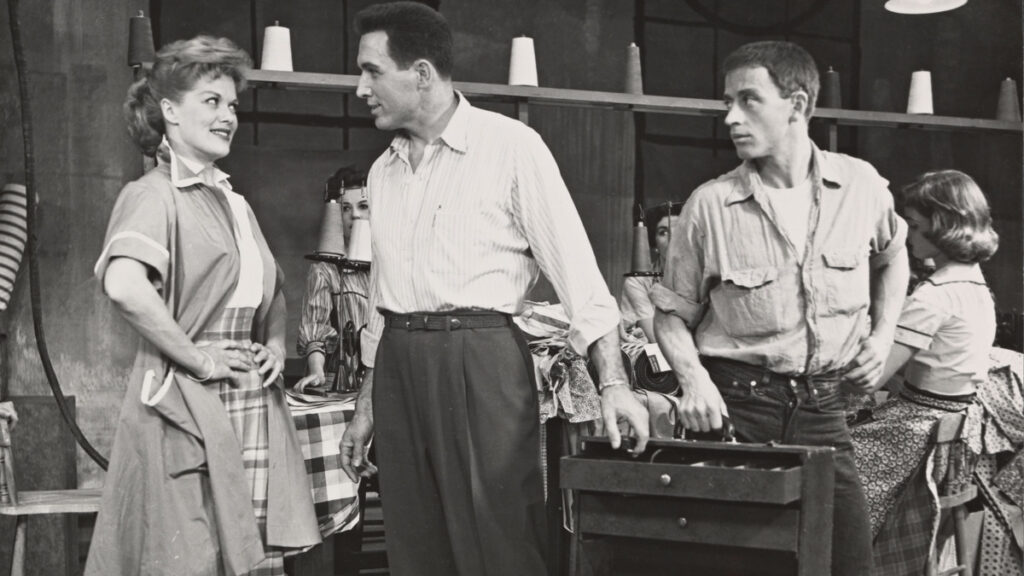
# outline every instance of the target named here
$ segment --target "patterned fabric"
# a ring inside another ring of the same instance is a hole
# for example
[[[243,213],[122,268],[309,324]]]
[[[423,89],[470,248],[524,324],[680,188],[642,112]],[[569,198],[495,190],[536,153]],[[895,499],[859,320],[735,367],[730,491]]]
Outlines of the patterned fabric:
[[[306,464],[307,473],[310,480],[315,509],[321,533],[324,538],[334,533],[349,530],[359,522],[358,484],[352,483],[341,467],[340,441],[354,412],[355,396],[339,402],[332,402],[307,411],[292,407],[293,415]]]
[[[674,223],[662,281],[649,292],[655,307],[683,319],[694,332],[699,354],[764,367],[778,374],[822,375],[842,369],[853,358],[869,329],[870,273],[905,251],[906,224],[896,213],[887,181],[871,166],[862,160],[813,148],[812,176],[815,199],[811,212],[810,244],[802,261],[780,228],[765,197],[765,187],[752,160],[695,190]]]
[[[545,345],[530,345],[537,377],[540,421],[544,424],[549,418],[561,417],[572,423],[578,423],[601,419],[602,412],[599,394],[588,370],[586,360],[565,347],[556,352]]]
[[[384,322],[377,309],[398,313],[437,312],[459,309],[489,310],[515,315],[523,310],[525,297],[542,270],[572,318],[568,342],[578,354],[585,354],[590,344],[619,326],[620,315],[595,259],[582,222],[552,154],[536,131],[516,120],[474,107],[458,92],[458,104],[439,139],[427,147],[415,172],[409,162],[410,139],[400,132],[370,170],[368,177],[373,256],[370,324],[364,333],[362,351],[364,365],[372,366]]]
[[[250,485],[253,508],[261,536],[266,542],[266,524],[269,462],[268,407],[266,392],[257,373],[251,371],[248,383],[234,387],[234,383],[227,381],[220,382],[218,391],[242,451],[242,460]],[[196,344],[230,340],[248,346],[255,309],[251,308],[227,308],[221,317],[199,336]],[[270,550],[266,554],[266,559],[253,570],[247,576],[281,576],[285,575],[282,552]]]
[[[1023,520],[1020,507],[1016,507],[1009,501],[1006,493],[1001,493],[990,483],[990,479],[997,474],[996,458],[992,456],[983,456],[978,463],[975,474],[980,491],[984,501],[984,517],[979,554],[979,574],[986,576],[1024,576],[1024,566],[1021,542],[1015,540],[1014,529],[1020,531]]]
[[[991,364],[988,381],[979,390],[979,397],[992,419],[985,432],[985,455],[981,458],[975,472],[976,481],[983,497],[984,519],[980,552],[980,574],[987,576],[1024,576],[1024,507],[1024,398],[1024,384],[1021,377],[1024,372],[1024,355],[1018,352],[994,347],[989,355]]]
[[[870,420],[851,428],[858,470],[865,491],[874,540],[874,566],[872,575],[920,574],[925,564],[939,518],[938,490],[948,493],[959,491],[969,482],[974,458],[981,450],[981,406],[974,401],[938,398],[907,385],[900,394],[873,410]],[[961,433],[962,441],[931,447],[930,442],[938,419],[946,414],[962,412],[967,416]],[[949,486],[942,483],[950,466],[961,470]]]

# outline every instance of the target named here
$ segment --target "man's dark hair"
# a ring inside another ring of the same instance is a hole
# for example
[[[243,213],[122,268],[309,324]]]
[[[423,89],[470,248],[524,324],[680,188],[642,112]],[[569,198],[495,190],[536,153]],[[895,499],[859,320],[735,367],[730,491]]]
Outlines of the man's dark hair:
[[[408,1],[396,2],[372,5],[362,10],[356,15],[354,24],[356,33],[361,36],[371,32],[381,31],[387,34],[389,55],[401,68],[406,69],[419,59],[425,59],[431,62],[443,78],[450,78],[453,70],[453,43],[452,34],[447,22],[441,14],[423,3]]]
[[[743,45],[727,56],[723,65],[723,76],[735,70],[747,67],[764,67],[783,97],[787,98],[799,89],[805,91],[808,96],[808,105],[804,116],[809,119],[814,111],[820,85],[819,74],[813,57],[803,48],[795,43],[780,41],[762,41]]]

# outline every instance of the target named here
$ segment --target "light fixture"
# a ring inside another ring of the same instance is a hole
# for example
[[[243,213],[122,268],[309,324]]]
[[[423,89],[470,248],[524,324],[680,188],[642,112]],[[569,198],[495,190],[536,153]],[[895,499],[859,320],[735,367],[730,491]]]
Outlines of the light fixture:
[[[884,6],[886,10],[896,13],[905,14],[928,14],[942,12],[952,10],[960,7],[966,4],[967,0],[887,0]]]

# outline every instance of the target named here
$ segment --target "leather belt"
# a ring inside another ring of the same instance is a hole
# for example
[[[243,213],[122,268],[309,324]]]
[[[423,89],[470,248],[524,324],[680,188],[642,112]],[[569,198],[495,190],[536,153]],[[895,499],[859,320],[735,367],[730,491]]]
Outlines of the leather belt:
[[[462,312],[454,311],[446,313],[428,313],[404,314],[384,313],[386,327],[405,330],[449,330],[505,327],[512,324],[511,315],[494,312]]]
[[[712,372],[719,370],[727,370],[733,373],[739,371],[743,376],[743,380],[750,380],[757,381],[759,385],[775,385],[789,388],[790,381],[806,385],[814,382],[833,382],[840,379],[840,373],[832,373],[813,376],[799,375],[786,375],[776,373],[764,368],[729,359],[705,356],[701,356],[700,359],[705,368]]]

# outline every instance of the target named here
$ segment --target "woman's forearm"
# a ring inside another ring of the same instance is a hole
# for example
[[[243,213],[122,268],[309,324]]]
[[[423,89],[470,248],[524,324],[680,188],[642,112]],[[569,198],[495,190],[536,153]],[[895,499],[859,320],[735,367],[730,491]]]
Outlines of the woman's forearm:
[[[176,364],[196,375],[208,375],[211,369],[210,361],[205,353],[199,350],[172,316],[165,303],[147,277],[146,265],[129,258],[115,258],[108,267],[104,279],[104,290],[125,319],[142,337],[152,344]]]

